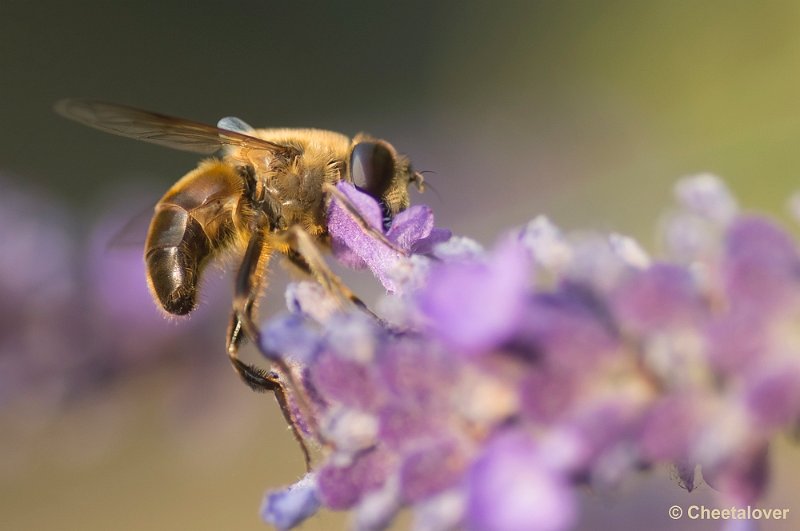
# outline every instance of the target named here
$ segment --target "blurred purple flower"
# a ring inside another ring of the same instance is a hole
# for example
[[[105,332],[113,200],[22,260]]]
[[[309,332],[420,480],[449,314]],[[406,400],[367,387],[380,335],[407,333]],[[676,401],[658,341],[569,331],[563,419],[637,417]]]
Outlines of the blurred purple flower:
[[[503,343],[517,327],[518,321],[523,317],[529,279],[530,265],[522,246],[510,240],[485,261],[473,260],[443,265],[432,270],[428,279],[428,288],[418,294],[418,305],[432,333],[437,336],[449,347],[466,355],[485,351]]]
[[[352,457],[351,461],[342,465],[334,462],[327,463],[319,470],[317,479],[319,490],[320,499],[325,506],[334,509],[348,509],[354,507],[368,493],[381,487],[389,477],[395,464],[392,459],[392,455],[376,447],[356,454]]]
[[[634,272],[622,282],[613,298],[616,314],[621,321],[627,323],[634,333],[644,333],[665,330],[703,318],[703,299],[689,270],[672,264],[654,264],[644,270]]]
[[[286,490],[268,493],[262,502],[261,515],[264,520],[270,523],[280,530],[284,530],[292,528],[317,511],[320,505],[317,489],[316,480],[313,474],[309,474]]]
[[[470,469],[467,479],[467,513],[464,523],[466,528],[473,530],[500,531],[555,531],[567,529],[575,522],[577,511],[575,495],[564,475],[549,467],[547,455],[542,454],[530,438],[521,433],[508,433],[489,441]]]
[[[35,396],[40,404],[51,404],[40,409],[35,413],[47,415],[51,409],[70,394],[70,387],[63,374],[73,374],[89,355],[82,347],[83,322],[78,304],[77,257],[70,243],[72,236],[72,223],[61,206],[48,198],[15,186],[0,178],[0,239],[4,243],[0,259],[0,408],[11,402],[26,403],[28,398]],[[35,407],[26,407],[31,416]]]
[[[184,440],[196,436],[198,411],[220,410],[221,397],[226,396],[207,386],[200,389],[196,381],[203,381],[211,363],[227,363],[220,351],[224,346],[225,314],[215,314],[213,309],[220,305],[205,305],[179,326],[163,318],[147,290],[142,253],[147,219],[142,217],[141,234],[122,242],[122,227],[136,217],[129,207],[142,195],[126,191],[109,196],[110,212],[93,220],[84,234],[62,205],[42,195],[0,180],[0,234],[4,243],[0,263],[0,410],[14,421],[5,426],[8,437],[28,438],[32,430],[49,426],[72,407],[93,412],[94,419],[82,430],[92,444],[53,440],[63,451],[52,451],[67,460],[79,451],[83,460],[101,452],[123,436],[127,407],[114,384],[163,371],[168,361],[180,356],[192,357],[166,392],[165,426]],[[249,426],[227,420],[245,418],[227,415],[225,448],[230,450]],[[222,283],[214,282],[213,272],[203,291],[205,297],[212,296]],[[125,197],[125,205],[113,203],[119,196]],[[208,326],[209,320],[223,317],[218,324]]]
[[[722,277],[727,296],[733,305],[740,301],[749,308],[768,317],[769,312],[782,304],[795,298],[800,290],[796,281],[800,275],[800,258],[795,244],[790,236],[770,220],[758,217],[743,217],[734,221],[728,230],[725,241],[725,259],[722,265]]]

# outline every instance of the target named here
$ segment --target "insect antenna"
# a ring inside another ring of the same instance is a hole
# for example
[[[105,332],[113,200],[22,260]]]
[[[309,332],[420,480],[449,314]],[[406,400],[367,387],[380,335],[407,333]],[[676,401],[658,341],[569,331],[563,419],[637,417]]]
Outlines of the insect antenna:
[[[426,178],[425,182],[425,186],[431,190],[438,199],[440,203],[444,204],[445,202],[441,194],[436,187],[431,184]],[[432,174],[436,174],[437,172],[430,170],[422,170],[418,172],[423,175]]]

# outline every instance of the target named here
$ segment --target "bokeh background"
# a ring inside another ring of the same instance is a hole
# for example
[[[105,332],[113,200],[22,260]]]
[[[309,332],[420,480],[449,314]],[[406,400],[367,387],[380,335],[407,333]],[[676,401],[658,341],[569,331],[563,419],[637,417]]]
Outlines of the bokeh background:
[[[562,227],[620,231],[635,236],[653,250],[658,216],[669,203],[672,182],[689,172],[712,171],[724,177],[748,209],[764,210],[785,219],[785,198],[800,185],[800,3],[767,1],[326,2],[70,2],[5,0],[0,6],[0,418],[0,529],[264,529],[257,514],[262,491],[292,482],[303,472],[302,459],[271,397],[252,394],[233,376],[223,353],[230,287],[229,272],[209,274],[204,306],[190,320],[165,321],[149,301],[140,262],[143,219],[160,193],[197,162],[194,156],[98,133],[56,117],[50,107],[62,97],[94,97],[212,123],[224,115],[238,115],[254,125],[330,128],[351,134],[363,130],[388,139],[424,170],[439,193],[413,198],[433,206],[439,224],[488,244],[502,231],[544,212]],[[668,506],[713,503],[709,486],[687,495],[666,470],[639,478],[615,493],[586,493],[582,529],[622,528],[644,521],[650,529],[711,529],[718,523],[668,520]],[[790,508],[790,521],[763,529],[795,529],[800,523],[800,448],[782,439],[774,451],[775,478],[765,506]],[[286,278],[277,266],[263,310],[279,312]],[[306,524],[303,529],[337,529],[346,523],[341,516],[325,515]],[[370,298],[378,294],[367,275],[347,275],[356,290]]]

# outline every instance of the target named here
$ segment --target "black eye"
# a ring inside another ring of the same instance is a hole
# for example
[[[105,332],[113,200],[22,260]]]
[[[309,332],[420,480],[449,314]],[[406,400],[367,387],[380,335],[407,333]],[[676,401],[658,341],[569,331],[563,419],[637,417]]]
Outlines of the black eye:
[[[390,186],[394,175],[395,168],[393,152],[384,143],[375,141],[364,141],[355,145],[350,156],[350,174],[354,184],[360,189],[377,199],[381,199],[384,194]]]

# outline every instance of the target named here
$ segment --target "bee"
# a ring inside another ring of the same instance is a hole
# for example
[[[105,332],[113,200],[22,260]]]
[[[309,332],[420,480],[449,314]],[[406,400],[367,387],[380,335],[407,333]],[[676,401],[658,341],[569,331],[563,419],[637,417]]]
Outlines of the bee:
[[[199,280],[210,262],[223,255],[241,257],[235,281],[232,313],[226,336],[227,354],[237,375],[253,390],[274,392],[282,411],[302,447],[308,465],[309,459],[294,407],[302,397],[290,397],[291,388],[296,388],[289,365],[276,353],[265,351],[256,322],[257,303],[264,289],[269,260],[277,251],[339,298],[367,308],[327,267],[321,251],[330,245],[326,220],[329,205],[334,198],[367,234],[393,247],[380,230],[370,225],[335,184],[343,181],[351,183],[378,201],[387,227],[395,215],[409,206],[409,184],[423,190],[424,177],[386,141],[360,133],[352,139],[340,133],[316,129],[255,129],[236,117],[222,118],[216,127],[125,106],[89,100],[66,99],[56,103],[55,110],[63,116],[99,130],[184,151],[220,156],[205,159],[176,182],[156,204],[144,247],[147,282],[156,304],[169,314],[186,315],[196,307]],[[249,339],[273,362],[271,370],[264,370],[239,360],[239,348]]]

